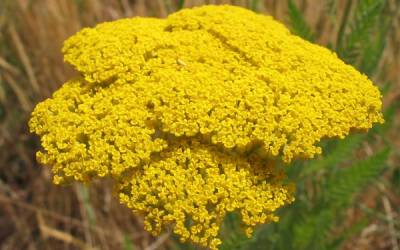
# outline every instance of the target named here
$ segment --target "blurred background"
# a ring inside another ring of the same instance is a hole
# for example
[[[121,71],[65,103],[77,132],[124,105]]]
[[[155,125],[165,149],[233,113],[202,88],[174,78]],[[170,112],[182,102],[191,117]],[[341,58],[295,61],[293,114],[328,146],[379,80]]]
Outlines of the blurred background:
[[[400,249],[400,109],[400,0],[291,0],[112,0],[0,0],[0,249],[127,249],[199,249],[194,246],[179,243],[174,236],[166,233],[154,238],[144,231],[141,219],[119,203],[112,190],[112,183],[106,181],[96,182],[89,186],[78,184],[67,186],[52,185],[49,168],[37,165],[34,154],[40,147],[38,138],[28,132],[27,121],[35,105],[51,95],[64,82],[77,73],[68,65],[64,64],[60,50],[65,39],[84,27],[93,26],[100,22],[135,16],[165,17],[169,14],[183,8],[207,4],[230,4],[242,6],[264,14],[271,15],[291,28],[292,32],[304,38],[332,49],[344,60],[369,76],[383,93],[386,124],[371,129],[366,135],[357,134],[340,141],[332,140],[323,143],[324,155],[316,159],[305,162],[295,162],[287,168],[289,177],[297,183],[296,202],[280,211],[281,219],[280,223],[261,226],[252,239],[246,239],[240,231],[237,215],[231,214],[227,218],[221,233],[224,240],[223,249]]]

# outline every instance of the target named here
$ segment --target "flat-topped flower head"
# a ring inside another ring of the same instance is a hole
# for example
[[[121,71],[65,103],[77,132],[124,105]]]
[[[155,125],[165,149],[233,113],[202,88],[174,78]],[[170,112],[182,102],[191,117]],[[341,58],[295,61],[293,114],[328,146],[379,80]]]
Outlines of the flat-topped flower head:
[[[155,234],[171,225],[183,241],[189,240],[215,250],[221,242],[218,238],[219,227],[226,213],[238,211],[249,236],[256,225],[277,219],[273,212],[278,208],[293,201],[293,187],[283,183],[284,173],[274,165],[276,161],[290,162],[294,159],[311,158],[320,153],[319,141],[324,138],[343,138],[352,130],[366,130],[383,121],[381,110],[381,94],[367,77],[343,62],[332,52],[293,35],[281,24],[270,17],[232,6],[205,6],[191,9],[185,9],[171,15],[167,19],[133,18],[104,23],[92,28],[85,28],[65,42],[63,50],[65,60],[81,72],[81,78],[69,81],[49,99],[39,104],[35,109],[29,124],[32,132],[40,135],[43,149],[38,155],[39,162],[52,166],[56,183],[75,180],[87,182],[96,177],[110,176],[115,179],[121,200],[136,212],[145,215],[145,228]]]

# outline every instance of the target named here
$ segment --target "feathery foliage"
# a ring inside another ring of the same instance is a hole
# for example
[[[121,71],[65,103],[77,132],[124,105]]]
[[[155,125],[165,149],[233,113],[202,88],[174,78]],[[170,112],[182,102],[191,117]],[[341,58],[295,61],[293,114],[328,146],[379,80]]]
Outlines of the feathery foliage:
[[[365,137],[365,135],[359,134],[354,134],[356,135],[351,135],[342,140],[338,141],[334,141],[336,145],[333,145],[325,147],[325,152],[329,152],[324,156],[309,162],[306,167],[302,172],[302,176],[307,176],[318,171],[330,171],[330,168],[337,166],[337,164],[341,163],[347,159],[357,147],[358,147]],[[333,142],[329,143],[332,144]]]
[[[294,225],[294,238],[293,242],[295,246],[300,247],[297,249],[326,249],[331,242],[326,240],[329,236],[329,232],[335,224],[336,220],[344,215],[340,212],[348,206],[354,195],[369,183],[377,178],[385,166],[385,163],[389,155],[389,149],[385,149],[364,160],[358,162],[347,168],[340,169],[329,177],[322,189],[323,193],[316,203],[316,206],[309,212],[309,216],[304,217],[304,220]],[[349,234],[349,231],[345,233]]]
[[[378,29],[375,39],[368,39],[365,44],[361,59],[360,66],[360,70],[369,76],[373,75],[376,71],[378,67],[379,62],[383,52],[386,45],[386,40],[389,29],[390,20],[387,18],[382,18],[382,24],[380,28],[376,28]]]
[[[325,199],[334,206],[343,206],[343,204],[348,204],[353,194],[357,192],[361,189],[368,183],[378,177],[382,170],[388,157],[390,152],[388,148],[387,148],[371,156],[364,160],[357,162],[349,168],[340,169],[330,177],[326,184],[325,190],[327,195]]]
[[[342,59],[348,63],[352,64],[356,63],[360,56],[362,51],[366,44],[368,44],[373,30],[378,24],[377,22],[384,6],[386,1],[384,0],[363,0],[358,2],[354,9],[352,20],[347,23],[347,17],[346,15],[343,21],[341,30],[345,33],[339,33],[339,37],[337,47],[337,51],[339,55]],[[349,5],[346,11],[350,11],[350,7]]]

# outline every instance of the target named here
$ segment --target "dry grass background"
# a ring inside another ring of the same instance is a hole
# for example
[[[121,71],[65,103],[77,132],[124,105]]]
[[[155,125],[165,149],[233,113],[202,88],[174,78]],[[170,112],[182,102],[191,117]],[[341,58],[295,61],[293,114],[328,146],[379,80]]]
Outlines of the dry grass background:
[[[180,1],[164,0],[5,0],[0,0],[0,249],[132,249],[131,244],[137,249],[174,249],[174,243],[167,234],[156,239],[143,231],[140,218],[134,217],[130,210],[118,204],[112,193],[111,184],[106,181],[96,183],[89,188],[79,184],[67,187],[52,185],[50,172],[36,163],[34,155],[39,146],[38,139],[28,133],[26,122],[35,104],[46,98],[75,73],[70,67],[64,64],[60,50],[62,43],[66,38],[85,26],[92,26],[99,22],[134,16],[151,16],[164,17],[176,10]],[[385,98],[385,105],[400,101],[400,24],[399,1],[389,1],[389,5],[398,17],[393,22],[379,72],[375,80],[381,82],[392,81],[393,88]],[[328,1],[302,0],[297,2],[313,29],[321,34],[316,42],[324,45],[335,40],[334,36],[346,0],[339,1],[333,12],[328,14],[325,10]],[[233,4],[248,7],[273,16],[286,23],[287,1],[277,0],[254,1],[238,0],[193,0],[185,2],[184,7],[206,4]],[[364,230],[362,234],[351,240],[350,248],[393,249],[393,245],[387,243],[390,225],[377,221]],[[389,204],[382,206],[382,214],[387,214],[388,206],[393,220],[399,219],[400,197],[393,196],[388,199]],[[400,114],[397,110],[397,118],[391,132],[391,139],[399,156],[400,138],[398,134]],[[393,165],[400,163],[394,158]]]

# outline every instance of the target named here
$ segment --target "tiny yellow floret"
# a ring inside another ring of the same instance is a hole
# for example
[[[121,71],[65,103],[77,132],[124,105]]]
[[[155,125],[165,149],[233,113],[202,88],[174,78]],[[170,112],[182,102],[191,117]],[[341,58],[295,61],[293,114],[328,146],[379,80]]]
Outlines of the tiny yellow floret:
[[[287,163],[300,158],[311,158],[320,153],[319,141],[324,138],[343,138],[352,130],[368,130],[375,123],[382,123],[381,94],[367,77],[340,60],[333,52],[291,34],[285,26],[268,16],[261,15],[242,8],[224,5],[184,9],[163,19],[137,17],[99,24],[95,27],[83,29],[64,43],[63,51],[65,60],[81,73],[81,77],[66,82],[53,96],[36,106],[29,124],[31,131],[40,136],[43,150],[36,154],[41,163],[52,167],[55,184],[76,181],[88,182],[97,177],[111,177],[115,180],[120,201],[145,218],[144,228],[156,235],[170,226],[182,241],[189,241],[216,250],[221,243],[219,237],[220,226],[226,214],[234,211],[239,213],[246,233],[249,237],[257,225],[279,219],[274,213],[280,207],[293,201],[293,186],[284,181],[285,174],[274,164],[279,161]]]

